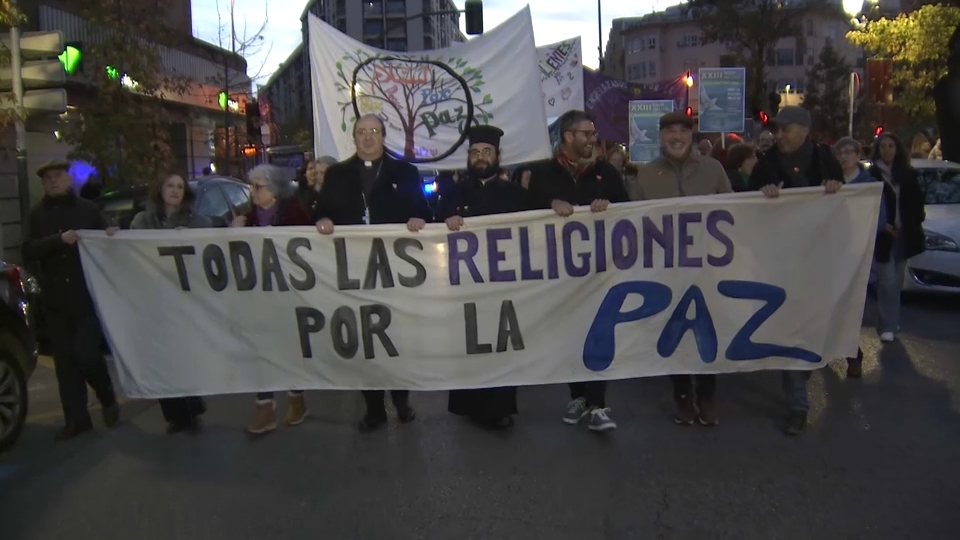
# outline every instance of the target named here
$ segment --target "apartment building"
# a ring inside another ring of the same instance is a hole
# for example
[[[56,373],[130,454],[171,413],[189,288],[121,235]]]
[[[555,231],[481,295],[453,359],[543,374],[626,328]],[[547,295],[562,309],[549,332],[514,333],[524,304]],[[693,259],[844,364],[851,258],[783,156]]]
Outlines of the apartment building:
[[[313,14],[352,38],[378,48],[401,52],[444,48],[466,39],[459,27],[460,15],[454,2],[450,0],[313,0],[307,4],[301,16],[302,42],[259,90],[259,96],[269,104],[273,144],[287,143],[292,135],[302,130],[312,131],[312,106],[309,55],[308,14]],[[422,13],[451,12],[443,15],[418,16]]]

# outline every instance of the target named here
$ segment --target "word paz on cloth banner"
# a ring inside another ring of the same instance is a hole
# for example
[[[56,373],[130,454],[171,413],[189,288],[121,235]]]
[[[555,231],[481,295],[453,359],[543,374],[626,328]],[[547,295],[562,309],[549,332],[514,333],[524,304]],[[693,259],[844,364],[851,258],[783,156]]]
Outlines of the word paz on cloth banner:
[[[448,48],[409,53],[400,53],[377,49],[354,40],[311,14],[308,23],[316,155],[328,154],[342,161],[354,153],[353,126],[358,116],[375,113],[385,124],[385,146],[391,154],[425,169],[462,169],[467,162],[466,131],[472,125],[493,124],[504,130],[502,164],[509,165],[550,157],[550,150],[542,101],[530,12],[528,6],[494,29],[466,42]]]
[[[583,76],[581,42],[581,37],[571,39],[543,46],[537,48],[538,62],[544,106],[547,120],[555,118],[570,110],[584,110]]]
[[[546,211],[468,219],[462,231],[452,232],[438,224],[412,234],[400,225],[342,227],[326,238],[307,227],[150,231],[82,232],[80,246],[84,270],[117,364],[121,387],[130,397],[160,397],[299,389],[388,389],[435,390],[541,384],[687,373],[714,373],[777,369],[812,369],[856,351],[872,253],[880,193],[879,184],[843,188],[837,195],[825,196],[821,189],[791,190],[772,202],[755,193],[624,203],[596,215],[583,208],[566,220]]]

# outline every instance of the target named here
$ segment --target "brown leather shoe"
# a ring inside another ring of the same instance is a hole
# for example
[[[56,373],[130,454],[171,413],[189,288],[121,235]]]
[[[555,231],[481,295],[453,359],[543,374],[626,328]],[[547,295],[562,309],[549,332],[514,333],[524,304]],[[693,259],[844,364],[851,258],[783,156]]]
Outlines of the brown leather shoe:
[[[301,424],[305,420],[308,415],[308,411],[306,406],[304,394],[289,395],[289,401],[285,419],[285,423],[290,426],[295,426]]]
[[[275,411],[275,403],[272,401],[256,402],[255,416],[253,422],[246,428],[249,433],[257,435],[269,432],[275,430],[277,426],[277,421]]]

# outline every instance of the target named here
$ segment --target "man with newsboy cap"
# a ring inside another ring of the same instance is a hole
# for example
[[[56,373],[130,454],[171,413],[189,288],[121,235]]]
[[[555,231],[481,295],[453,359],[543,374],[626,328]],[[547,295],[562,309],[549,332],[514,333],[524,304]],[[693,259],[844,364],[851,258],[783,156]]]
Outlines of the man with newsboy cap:
[[[104,423],[109,429],[118,421],[120,412],[107,366],[100,349],[102,330],[94,304],[85,282],[78,246],[78,230],[100,229],[112,234],[116,230],[107,226],[106,220],[95,203],[79,197],[74,193],[68,163],[64,161],[52,161],[41,166],[37,173],[41,179],[44,195],[26,218],[26,231],[21,249],[26,263],[35,271],[42,290],[44,318],[50,338],[65,424],[54,438],[59,441],[71,439],[93,428],[87,405],[87,385],[93,388],[101,405]]]
[[[501,178],[500,155],[500,141],[505,132],[496,127],[485,125],[471,127],[468,131],[469,146],[468,151],[467,174],[458,182],[451,185],[448,195],[441,200],[438,213],[451,231],[457,231],[466,226],[464,218],[517,212],[532,209],[532,204],[528,192],[521,185]],[[501,387],[496,388],[452,390],[449,395],[448,412],[466,417],[483,427],[491,429],[509,428],[513,425],[512,415],[517,415],[516,387]]]
[[[781,108],[772,122],[777,143],[761,157],[751,173],[750,182],[752,189],[760,190],[767,198],[777,198],[781,189],[822,186],[827,194],[836,193],[843,185],[844,174],[841,165],[829,146],[817,144],[809,137],[812,121],[809,110],[796,106],[786,106]],[[812,372],[808,370],[782,371],[782,386],[788,402],[789,412],[784,430],[786,434],[793,436],[801,434],[806,428],[809,406],[807,384]],[[824,310],[830,310],[831,306],[825,305]]]

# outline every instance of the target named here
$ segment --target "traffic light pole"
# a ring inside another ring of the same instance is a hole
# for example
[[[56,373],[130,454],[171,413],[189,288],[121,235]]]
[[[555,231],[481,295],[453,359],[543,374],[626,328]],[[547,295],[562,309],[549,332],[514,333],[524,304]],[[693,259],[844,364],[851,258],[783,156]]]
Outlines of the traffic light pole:
[[[23,102],[24,93],[21,70],[22,66],[20,39],[20,29],[15,25],[10,28],[10,43],[12,84],[15,101],[15,117],[14,121],[15,129],[17,157],[17,180],[21,229],[25,233],[25,226],[31,203],[29,193],[29,183],[27,163],[26,133]],[[11,4],[16,7],[18,1],[12,0]]]

